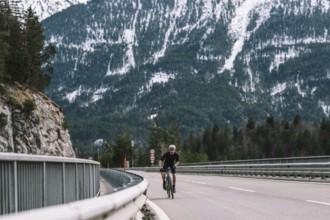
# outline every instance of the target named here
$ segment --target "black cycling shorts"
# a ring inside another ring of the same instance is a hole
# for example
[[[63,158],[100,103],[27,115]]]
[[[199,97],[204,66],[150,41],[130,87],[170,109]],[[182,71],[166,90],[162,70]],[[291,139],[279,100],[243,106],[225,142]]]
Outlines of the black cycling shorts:
[[[170,168],[172,173],[176,173],[176,169],[173,167],[169,166]],[[168,166],[164,166],[163,168],[165,171],[168,167]]]

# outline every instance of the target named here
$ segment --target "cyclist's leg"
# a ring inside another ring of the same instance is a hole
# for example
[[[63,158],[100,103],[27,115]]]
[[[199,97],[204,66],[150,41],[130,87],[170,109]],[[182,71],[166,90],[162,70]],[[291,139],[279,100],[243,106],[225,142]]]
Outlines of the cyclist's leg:
[[[163,182],[165,182],[165,178],[166,172],[163,172],[161,173]]]
[[[171,166],[172,175],[173,179],[172,177],[173,181],[173,190],[175,194],[176,191],[175,187],[176,185],[176,170],[172,167]]]
[[[177,184],[176,183],[176,169],[175,171],[174,167],[170,167],[171,169],[173,180],[173,185]]]
[[[161,175],[162,175],[163,185],[163,189],[166,190],[165,182],[166,182],[165,178],[166,176],[166,172],[162,172]],[[164,170],[168,168],[164,166],[163,168]]]

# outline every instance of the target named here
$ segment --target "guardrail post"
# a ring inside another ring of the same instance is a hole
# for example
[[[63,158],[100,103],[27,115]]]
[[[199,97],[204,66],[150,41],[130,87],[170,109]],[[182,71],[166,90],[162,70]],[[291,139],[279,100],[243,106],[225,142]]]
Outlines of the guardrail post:
[[[62,163],[62,202],[64,205],[65,201],[65,192],[66,194],[65,190],[66,188],[65,186],[66,182],[65,175],[65,163]]]
[[[90,196],[96,195],[93,193],[95,192],[94,187],[95,189],[94,185],[95,187],[94,179],[95,181],[94,176],[94,168],[93,170],[94,166],[93,165],[89,165],[90,173],[90,178],[89,176],[90,180]]]
[[[97,183],[101,181],[97,181],[97,175],[96,170],[97,172],[96,167],[97,166],[93,165],[94,177],[94,194],[97,195],[98,193],[98,184]]]
[[[18,190],[17,175],[17,161],[14,161],[14,199],[15,209],[15,213],[19,212],[18,211]]]
[[[86,198],[85,194],[86,196],[86,166],[84,162],[83,165],[83,189],[82,190],[83,194],[82,199],[85,199]]]
[[[47,198],[46,191],[47,190],[46,187],[46,162],[43,162],[43,181],[42,190],[43,196],[43,200],[42,204],[43,202],[43,207],[47,206],[46,205]]]
[[[79,164],[75,163],[75,186],[76,184],[75,190],[76,200],[79,200],[79,191],[77,190],[79,190],[78,186],[79,188],[78,181],[78,165]]]

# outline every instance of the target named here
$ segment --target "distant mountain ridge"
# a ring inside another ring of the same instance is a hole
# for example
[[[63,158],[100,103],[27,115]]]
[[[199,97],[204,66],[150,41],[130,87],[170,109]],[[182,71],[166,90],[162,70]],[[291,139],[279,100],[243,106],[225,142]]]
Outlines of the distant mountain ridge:
[[[53,15],[43,21],[47,41],[56,44],[58,52],[54,63],[55,73],[48,94],[62,105],[71,122],[72,135],[76,141],[89,142],[93,139],[113,137],[122,127],[129,127],[137,139],[146,140],[151,118],[158,116],[164,125],[174,118],[179,122],[183,134],[187,134],[191,131],[199,131],[214,123],[227,126],[240,126],[249,116],[261,121],[269,114],[290,119],[299,113],[303,119],[313,121],[329,115],[330,106],[329,91],[330,87],[329,44],[329,14],[330,2],[323,0],[302,1],[298,0],[205,0],[193,1],[183,0],[161,1],[148,1],[136,0],[122,1],[92,0],[83,4],[76,4],[59,13]]]
[[[53,15],[54,14],[59,12],[73,5],[78,4],[85,4],[90,0],[20,0],[22,4],[22,9],[25,10],[29,7],[31,6],[37,14],[39,16],[40,20],[43,20]]]

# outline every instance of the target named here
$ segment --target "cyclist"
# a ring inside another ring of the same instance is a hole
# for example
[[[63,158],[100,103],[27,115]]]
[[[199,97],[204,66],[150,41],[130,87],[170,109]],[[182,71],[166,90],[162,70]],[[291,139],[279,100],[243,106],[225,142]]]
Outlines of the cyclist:
[[[163,171],[169,167],[170,167],[172,173],[173,179],[173,190],[174,194],[176,192],[175,188],[176,180],[176,174],[175,176],[176,171],[177,170],[175,170],[179,163],[179,155],[175,152],[176,148],[175,145],[170,145],[169,147],[169,151],[164,154],[159,161],[159,167],[162,168],[161,171],[163,183],[163,189],[166,190],[165,183],[165,178],[166,172]]]

